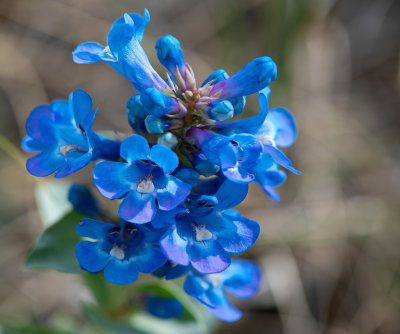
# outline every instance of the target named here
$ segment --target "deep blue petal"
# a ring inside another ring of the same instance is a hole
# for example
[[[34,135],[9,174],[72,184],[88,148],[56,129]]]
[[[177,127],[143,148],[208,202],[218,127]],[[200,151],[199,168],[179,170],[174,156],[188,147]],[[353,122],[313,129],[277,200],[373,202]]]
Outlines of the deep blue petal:
[[[108,230],[114,226],[113,224],[106,223],[88,218],[83,218],[81,222],[76,225],[76,233],[81,236],[97,240],[101,240],[105,238],[108,231]]]
[[[65,157],[65,162],[54,175],[57,178],[62,178],[74,173],[78,171],[89,164],[92,160],[93,157],[91,152],[84,153],[77,151],[73,152],[72,149]]]
[[[174,175],[175,176],[182,181],[189,184],[193,186],[197,183],[200,176],[198,172],[191,168],[179,168],[175,170]]]
[[[40,151],[43,149],[43,145],[41,143],[34,139],[28,136],[26,136],[22,139],[21,143],[21,147],[24,151],[29,153],[34,152]]]
[[[140,159],[148,159],[149,154],[150,150],[149,146],[145,138],[139,135],[132,135],[124,140],[121,145],[121,150],[120,154],[122,158],[129,162],[133,162]]]
[[[134,261],[130,260],[126,260],[122,261],[117,259],[112,256],[110,261],[104,270],[104,277],[108,282],[116,284],[129,284],[137,280],[138,276],[138,272],[137,267]]]
[[[147,273],[151,273],[162,266],[167,260],[162,250],[152,245],[147,245],[141,248],[141,252],[139,254],[135,254],[135,261],[137,265],[137,268],[139,272]],[[150,230],[148,233],[152,233]]]
[[[81,241],[76,245],[75,250],[75,254],[78,261],[82,268],[90,272],[98,272],[104,269],[107,264],[109,263],[110,259],[110,255],[105,252],[101,249],[101,245],[100,242]]]
[[[74,116],[75,121],[77,125],[79,124],[83,125],[88,117],[92,119],[94,118],[90,116],[93,106],[92,100],[89,94],[82,90],[78,89],[71,93],[69,99],[69,104],[70,108],[72,108]],[[92,124],[87,124],[90,126]]]
[[[118,213],[120,217],[127,221],[140,224],[150,222],[155,215],[156,211],[156,207],[154,197],[152,194],[143,194],[136,191],[132,189],[125,197],[120,205]]]
[[[216,208],[219,210],[223,210],[231,208],[237,205],[243,201],[247,195],[248,191],[248,184],[242,184],[225,180],[219,188],[215,195],[218,199],[218,203]]]
[[[31,113],[28,118],[26,122],[26,130],[29,137],[33,139],[37,142],[45,146],[52,142],[56,141],[56,133],[54,125],[55,120],[56,116],[50,106],[37,106]]]
[[[160,244],[164,252],[170,260],[178,264],[186,266],[189,264],[189,257],[186,249],[188,242],[180,237],[178,233],[176,228],[171,228],[165,232],[164,236],[160,239]]]
[[[183,202],[190,193],[191,189],[190,185],[181,181],[173,175],[166,176],[167,182],[166,187],[157,190],[157,195],[158,205],[161,210],[169,210],[173,209]]]
[[[247,218],[234,215],[234,216],[224,213],[219,220],[211,216],[209,220],[213,220],[213,222],[208,223],[207,227],[213,234],[217,236],[218,243],[219,243],[227,253],[238,254],[243,252],[250,248],[256,241],[260,232],[260,228],[258,223]]]
[[[224,284],[224,288],[231,294],[238,298],[250,298],[254,296],[258,291],[260,287],[261,281],[261,272],[258,266],[250,261],[242,260],[234,260],[229,268],[221,274],[225,277]]]
[[[62,166],[65,162],[64,157],[60,154],[58,154],[54,151],[50,150],[46,150],[35,156],[28,159],[26,163],[26,167],[29,173],[33,175],[38,177],[42,177],[47,176],[53,173]]]
[[[154,162],[159,166],[161,167],[165,174],[169,174],[173,172],[177,167],[179,163],[178,159],[176,155],[172,150],[167,147],[163,145],[156,144],[151,148],[150,153],[150,159]]]
[[[89,188],[81,184],[73,184],[70,188],[68,192],[68,201],[73,205],[74,210],[87,216],[92,217],[100,213],[100,208],[98,203],[89,189]]]
[[[228,255],[218,242],[212,239],[208,239],[193,243],[189,248],[190,261],[193,267],[198,271],[205,274],[216,273],[220,272],[224,270],[229,266],[231,261]]]
[[[160,117],[169,114],[177,114],[180,110],[180,106],[177,100],[165,95],[157,89],[150,87],[143,92],[141,96],[141,101],[147,113],[151,115]]]
[[[171,280],[179,278],[184,275],[188,273],[190,271],[190,267],[189,266],[177,265],[176,266],[171,268],[168,272],[165,277],[166,280]]]
[[[104,197],[111,199],[121,198],[130,190],[134,187],[139,179],[143,174],[141,170],[136,166],[125,163],[119,162],[103,161],[96,165],[93,172],[93,179],[97,188]]]

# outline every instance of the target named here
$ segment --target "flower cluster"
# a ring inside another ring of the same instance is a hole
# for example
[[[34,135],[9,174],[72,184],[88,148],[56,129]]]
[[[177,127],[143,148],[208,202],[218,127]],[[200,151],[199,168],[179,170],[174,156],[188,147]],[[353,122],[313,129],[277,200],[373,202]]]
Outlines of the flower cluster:
[[[147,9],[144,15],[126,14],[114,22],[107,38],[107,47],[95,42],[82,43],[73,52],[74,62],[81,64],[106,62],[130,81],[138,94],[132,96],[127,103],[127,119],[134,132],[121,141],[105,138],[91,129],[96,113],[89,95],[81,90],[73,91],[68,101],[56,101],[33,110],[26,123],[27,135],[23,141],[23,147],[27,152],[39,152],[27,161],[27,169],[33,175],[43,177],[53,173],[59,178],[67,176],[94,162],[93,181],[99,192],[108,199],[119,201],[119,222],[114,222],[106,216],[84,187],[74,185],[70,192],[70,199],[75,209],[87,215],[76,227],[77,234],[85,238],[76,247],[76,256],[82,268],[91,273],[103,272],[106,280],[118,284],[128,284],[137,280],[139,273],[151,273],[164,279],[173,279],[186,275],[184,291],[206,305],[215,316],[227,321],[237,320],[241,314],[226,298],[225,291],[239,298],[249,298],[255,294],[260,284],[260,269],[250,261],[230,259],[249,249],[257,240],[260,228],[258,223],[243,216],[234,208],[246,198],[249,184],[255,181],[272,200],[279,201],[279,196],[275,188],[284,182],[286,177],[285,169],[295,174],[299,173],[281,149],[292,145],[296,138],[296,126],[292,114],[284,108],[269,109],[270,83],[277,78],[277,68],[271,57],[256,58],[231,77],[221,68],[210,75],[199,85],[190,66],[185,60],[179,41],[175,37],[168,35],[160,38],[155,45],[159,61],[168,70],[166,78],[162,78],[152,67],[141,45],[144,30],[150,19]],[[181,306],[173,300],[161,300],[156,296],[148,300],[148,307],[151,313],[167,318],[182,313]],[[246,95],[258,94],[260,112],[249,118],[230,120],[242,113],[246,103]]]

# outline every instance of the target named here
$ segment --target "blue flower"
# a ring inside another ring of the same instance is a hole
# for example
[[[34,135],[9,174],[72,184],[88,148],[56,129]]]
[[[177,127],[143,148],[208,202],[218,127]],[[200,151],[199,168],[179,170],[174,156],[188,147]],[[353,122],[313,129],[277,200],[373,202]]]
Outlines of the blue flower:
[[[151,296],[146,299],[146,308],[148,312],[154,316],[164,319],[179,318],[183,313],[184,309],[181,303],[177,300],[173,298],[162,297],[156,296]]]
[[[86,218],[82,220],[76,227],[77,234],[83,237],[93,239],[90,241],[82,241],[77,244],[75,251],[77,259],[83,269],[89,272],[94,273],[104,271],[104,276],[107,281],[117,284],[128,284],[137,280],[139,272],[146,273],[151,273],[164,264],[166,260],[164,255],[158,246],[159,234],[142,225],[136,225],[126,222],[121,222],[115,225]]]
[[[242,183],[248,183],[254,180],[254,176],[251,172],[252,167],[256,165],[263,151],[263,146],[255,137],[249,134],[237,134],[227,137],[208,130],[197,128],[192,128],[188,134],[189,137],[193,138],[195,142],[200,148],[209,162],[214,164],[220,167],[223,174],[231,181]]]
[[[259,234],[259,224],[227,209],[235,206],[243,200],[247,193],[247,186],[226,181],[220,187],[214,196],[204,195],[191,195],[183,205],[187,210],[176,215],[175,219],[176,223],[169,228],[160,240],[160,244],[165,253],[170,260],[180,265],[186,266],[190,264],[198,271],[202,273],[212,273],[221,272],[231,264],[230,255],[242,253],[254,244]],[[172,216],[170,222],[173,222]]]
[[[169,211],[175,208],[186,199],[190,192],[191,186],[183,182],[176,177],[170,174],[178,167],[178,159],[174,152],[162,145],[156,144],[150,149],[148,144],[145,138],[138,135],[134,135],[127,138],[122,142],[120,155],[126,162],[117,162],[105,161],[98,164],[95,168],[93,174],[94,182],[101,194],[110,199],[117,199],[124,198],[119,208],[119,214],[122,219],[135,223],[146,223],[151,221],[155,216],[157,209]]]
[[[76,63],[83,64],[99,62],[105,62],[109,64],[121,74],[130,80],[135,88],[140,92],[142,92],[151,87],[156,88],[161,91],[167,88],[167,84],[155,71],[151,65],[143,49],[140,44],[142,40],[144,31],[150,19],[150,14],[146,8],[143,16],[136,14],[126,14],[114,22],[110,30],[107,38],[108,46],[103,46],[95,42],[88,42],[80,44],[73,53],[73,58]]]
[[[68,194],[68,199],[72,205],[74,210],[85,215],[90,217],[94,217],[101,213],[101,210],[98,203],[91,192],[88,187],[80,184],[73,184],[70,188]]]
[[[235,260],[225,271],[216,274],[202,275],[195,272],[187,276],[184,285],[184,291],[204,304],[205,304],[210,312],[220,319],[226,321],[235,321],[241,318],[242,313],[232,305],[226,296],[225,292],[242,299],[253,297],[259,289],[261,281],[261,273],[257,265],[249,261],[241,260]]]
[[[218,93],[218,97],[223,99],[254,94],[255,93],[261,90],[269,85],[271,81],[276,80],[277,76],[277,69],[276,65],[270,57],[264,57],[257,58],[245,66],[238,72],[234,75],[213,85],[211,93]]]
[[[76,172],[84,167],[93,160],[101,158],[108,159],[118,159],[119,143],[105,138],[97,134],[91,129],[97,110],[92,111],[92,101],[89,95],[82,90],[76,90],[71,94],[68,102],[57,100],[48,105],[39,106],[33,110],[28,119],[26,124],[27,136],[23,139],[22,147],[28,152],[41,152],[27,161],[26,166],[28,171],[35,176],[43,177],[56,172],[55,177],[60,178],[64,177]]]

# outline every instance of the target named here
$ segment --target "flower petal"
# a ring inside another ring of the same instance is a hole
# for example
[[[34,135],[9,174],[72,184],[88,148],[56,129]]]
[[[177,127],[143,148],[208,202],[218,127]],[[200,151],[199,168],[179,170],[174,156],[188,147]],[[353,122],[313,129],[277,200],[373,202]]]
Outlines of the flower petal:
[[[274,128],[274,139],[277,145],[283,147],[287,147],[291,145],[295,142],[297,135],[297,128],[295,120],[292,114],[286,109],[282,107],[278,107],[270,110],[266,119],[271,128]]]
[[[216,273],[220,272],[224,270],[229,266],[231,261],[228,255],[218,242],[212,239],[195,242],[189,248],[190,261],[192,265],[195,269],[201,273],[207,274]]]
[[[225,180],[222,184],[217,191],[214,196],[218,199],[217,210],[223,210],[231,208],[237,205],[243,201],[247,195],[248,191],[248,185],[240,183],[233,182],[229,180]]]
[[[232,322],[236,321],[240,319],[242,315],[241,311],[234,307],[226,297],[223,292],[220,292],[221,295],[219,299],[219,304],[214,307],[216,308],[208,308],[209,311],[215,316],[220,319],[228,322]]]
[[[96,165],[93,172],[93,179],[96,186],[100,193],[107,198],[112,199],[121,198],[135,185],[137,180],[143,175],[140,169],[134,165],[127,164],[127,163],[107,161],[103,161]]]
[[[195,298],[202,303],[209,307],[214,307],[214,301],[209,298],[208,290],[213,288],[210,282],[204,278],[199,275],[191,274],[186,277],[184,284],[184,289],[186,293]]]
[[[158,205],[161,210],[165,210],[167,211],[176,208],[179,204],[183,202],[190,193],[191,189],[190,185],[181,181],[173,175],[166,176],[167,183],[165,188],[159,189],[157,190],[157,194],[156,196],[158,201]]]
[[[74,155],[72,151],[66,155],[66,160],[62,167],[60,167],[60,168],[54,176],[57,178],[62,178],[74,173],[80,170],[89,164],[92,160],[92,154],[91,152],[83,153],[79,152],[75,152],[75,154]]]
[[[73,62],[80,64],[86,64],[98,62],[110,62],[112,63],[117,61],[111,53],[108,48],[96,42],[86,42],[81,44],[74,50],[73,55]]]
[[[275,147],[271,145],[264,145],[265,151],[270,154],[275,161],[280,165],[296,175],[300,175],[302,173],[301,172],[294,168],[292,162],[282,151]]]
[[[124,140],[121,145],[121,150],[120,154],[122,158],[129,162],[133,162],[140,159],[147,159],[150,152],[149,146],[145,138],[139,135],[132,135]]]
[[[89,238],[93,239],[102,240],[105,236],[106,231],[114,226],[115,225],[103,222],[88,218],[83,218],[81,222],[76,225],[76,233],[80,236]]]
[[[260,228],[258,223],[247,218],[233,214],[232,216],[228,211],[219,216],[213,215],[202,218],[202,222],[204,221],[207,227],[217,238],[217,240],[220,245],[227,253],[238,254],[243,252],[250,248],[256,241],[260,232]]]
[[[145,194],[139,193],[135,190],[131,190],[126,196],[120,205],[119,210],[119,216],[125,220],[134,223],[138,223],[138,224],[150,222],[153,218],[156,212],[156,207],[154,198],[152,194]]]
[[[175,153],[170,149],[164,145],[156,144],[151,148],[150,153],[150,159],[161,167],[165,174],[169,174],[173,172],[178,166],[179,162],[177,157]]]
[[[176,228],[171,228],[166,231],[160,241],[160,244],[163,250],[166,255],[170,260],[175,262],[178,264],[186,266],[189,264],[189,257],[186,249],[188,242],[180,237],[178,233]]]
[[[149,245],[146,245],[139,254],[135,254],[135,263],[136,261],[138,271],[144,273],[151,273],[162,266],[167,260],[167,259],[161,249],[157,247]],[[147,232],[150,233],[152,232]]]
[[[74,116],[76,124],[84,125],[85,120],[92,111],[93,105],[92,100],[89,94],[83,90],[79,89],[71,93],[69,99],[69,104],[73,111]]]
[[[224,281],[224,287],[229,293],[238,298],[250,298],[254,296],[258,291],[260,287],[261,279],[261,272],[259,268],[256,264],[249,261],[243,260],[234,260],[229,268],[221,274],[226,278]]]
[[[131,260],[127,261],[122,261],[112,257],[111,260],[104,270],[104,277],[108,282],[116,284],[130,284],[138,279],[138,271],[135,262]]]
[[[26,167],[29,173],[35,176],[39,177],[43,177],[47,176],[51,174],[61,167],[62,167],[65,162],[64,156],[60,154],[56,154],[56,152],[52,150],[46,150],[35,156],[28,159],[26,163]]]
[[[101,249],[101,245],[99,242],[81,241],[76,245],[75,250],[75,254],[78,261],[82,268],[90,272],[98,272],[104,269],[105,266],[109,263],[110,259],[110,255],[105,252]]]

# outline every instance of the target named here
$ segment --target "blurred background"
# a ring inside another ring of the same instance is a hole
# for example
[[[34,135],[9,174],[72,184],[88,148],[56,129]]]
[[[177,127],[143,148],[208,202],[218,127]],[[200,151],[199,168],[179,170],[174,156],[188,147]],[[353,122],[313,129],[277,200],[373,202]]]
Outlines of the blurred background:
[[[130,131],[125,118],[125,103],[133,93],[130,83],[105,64],[77,65],[72,62],[71,52],[78,43],[94,40],[104,43],[111,22],[125,12],[142,12],[145,7],[149,8],[152,18],[145,35],[143,45],[159,73],[164,73],[155,58],[154,44],[156,39],[167,33],[178,37],[200,82],[214,69],[223,67],[232,74],[253,58],[265,55],[271,56],[278,63],[279,77],[272,85],[271,107],[282,105],[291,109],[296,117],[299,129],[298,141],[287,153],[302,172],[301,176],[291,175],[280,189],[281,203],[272,203],[255,186],[241,208],[243,214],[262,224],[262,233],[257,243],[245,256],[259,262],[264,272],[263,286],[257,297],[244,301],[235,301],[245,314],[237,323],[218,323],[214,333],[274,333],[295,334],[400,333],[400,156],[399,152],[400,126],[400,64],[399,59],[400,3],[393,0],[95,0],[0,0],[0,322],[64,326],[71,318],[83,324],[81,302],[90,298],[78,277],[68,274],[23,270],[24,259],[43,228],[42,222],[57,218],[58,210],[48,204],[64,206],[63,181],[36,180],[24,170],[25,155],[18,150],[26,118],[34,107],[56,98],[65,98],[76,88],[87,89],[100,109],[95,126],[98,130]],[[247,113],[257,113],[256,101],[249,98]],[[89,175],[80,171],[74,180],[84,180]]]

